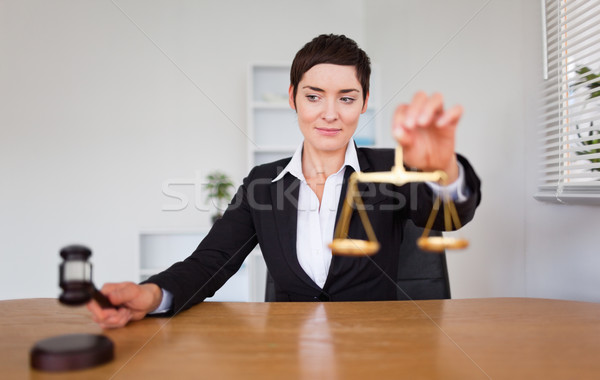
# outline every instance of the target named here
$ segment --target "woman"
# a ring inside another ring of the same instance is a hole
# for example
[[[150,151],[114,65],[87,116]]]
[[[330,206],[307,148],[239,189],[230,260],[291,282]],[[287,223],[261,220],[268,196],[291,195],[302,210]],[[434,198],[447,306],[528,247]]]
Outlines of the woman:
[[[380,251],[372,257],[333,257],[329,248],[341,202],[345,194],[348,176],[355,171],[388,171],[393,164],[394,154],[392,150],[357,148],[352,140],[360,115],[366,111],[369,97],[370,64],[368,56],[350,39],[342,35],[320,35],[305,45],[297,54],[293,62],[290,77],[289,104],[297,113],[298,123],[305,140],[293,157],[257,167],[251,171],[224,214],[191,256],[140,285],[129,283],[106,284],[101,290],[119,309],[101,309],[93,300],[88,306],[95,320],[103,327],[120,327],[132,320],[139,320],[149,313],[177,313],[213,295],[239,268],[248,254],[258,243],[275,284],[277,301],[332,301],[387,300],[396,298],[396,284],[389,281],[398,267],[398,247],[402,240],[402,227],[409,218],[422,227],[431,209],[434,192],[443,190],[434,184],[395,187],[388,185],[362,187],[363,199],[381,245]],[[404,165],[426,171],[445,170],[451,184],[444,190],[453,193],[462,224],[471,219],[480,200],[479,181],[467,161],[454,152],[455,130],[462,113],[461,106],[444,109],[442,95],[429,96],[421,92],[415,95],[410,104],[400,105],[395,112],[392,129],[397,142],[404,148]],[[365,234],[357,217],[353,218],[349,230],[349,237],[365,239]]]

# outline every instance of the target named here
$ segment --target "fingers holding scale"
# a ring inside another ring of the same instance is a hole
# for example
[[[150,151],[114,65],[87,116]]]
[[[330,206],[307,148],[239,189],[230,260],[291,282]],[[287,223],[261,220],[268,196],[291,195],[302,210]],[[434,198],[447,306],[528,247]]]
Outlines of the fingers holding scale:
[[[398,142],[405,147],[411,144],[413,139],[411,137],[418,130],[437,127],[439,129],[450,127],[456,127],[463,113],[463,107],[459,105],[453,107],[449,109],[444,110],[444,96],[440,93],[435,93],[429,96],[424,92],[420,90],[413,98],[410,104],[403,104],[397,107],[394,116],[393,129],[393,133]],[[431,132],[437,133],[435,130]],[[454,130],[450,128],[449,131]]]
[[[405,115],[404,126],[409,130],[414,129],[417,125],[417,121],[420,117],[423,109],[428,100],[427,94],[422,91],[418,91],[414,96],[411,102],[408,106],[405,111]]]
[[[407,114],[409,107],[407,104],[401,104],[396,108],[393,121],[393,135],[399,144],[403,146],[406,146],[410,144],[412,140],[411,136],[405,125]]]
[[[435,92],[432,96],[428,96],[424,91],[419,91],[414,96],[410,104],[403,104],[397,107],[394,117],[394,135],[400,144],[407,145],[412,141],[408,135],[418,127],[423,128],[429,127],[434,125],[438,126],[440,117],[444,115],[443,95]],[[446,119],[445,122],[451,119]]]
[[[434,93],[431,97],[427,97],[419,111],[416,122],[419,127],[428,127],[436,123],[439,118],[444,112],[444,103],[443,95],[439,93]]]
[[[436,127],[440,128],[451,127],[456,126],[462,116],[464,110],[462,106],[457,105],[444,112],[435,123]]]
[[[444,99],[442,93],[435,93],[429,97],[424,91],[419,91],[414,96],[406,111],[405,127],[410,130],[418,127],[423,128],[432,126],[444,112]]]
[[[439,170],[444,170],[453,178],[452,173],[457,172],[455,162],[455,131],[463,112],[462,106],[456,106],[449,109],[444,109],[444,98],[439,92],[430,96],[422,92],[418,92],[413,98],[410,104],[404,104],[397,107],[394,115],[393,126],[393,136],[402,147],[404,161],[406,165],[428,171]]]

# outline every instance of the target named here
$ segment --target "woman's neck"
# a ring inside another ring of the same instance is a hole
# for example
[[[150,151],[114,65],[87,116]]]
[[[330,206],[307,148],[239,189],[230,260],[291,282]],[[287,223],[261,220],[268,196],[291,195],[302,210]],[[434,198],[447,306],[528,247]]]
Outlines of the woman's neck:
[[[305,178],[314,178],[318,177],[322,178],[326,178],[335,173],[338,172],[345,162],[345,155],[347,146],[336,151],[318,151],[305,144],[303,148],[302,159],[302,170]]]

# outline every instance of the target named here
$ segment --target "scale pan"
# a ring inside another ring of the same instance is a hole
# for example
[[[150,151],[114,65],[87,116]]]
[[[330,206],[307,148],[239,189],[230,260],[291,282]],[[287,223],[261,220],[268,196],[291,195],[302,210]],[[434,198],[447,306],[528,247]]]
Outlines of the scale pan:
[[[459,238],[447,237],[433,236],[431,237],[422,237],[417,240],[417,246],[421,249],[425,251],[436,252],[442,252],[447,249],[462,249],[467,248],[469,244],[468,240]]]
[[[338,239],[333,240],[329,245],[334,255],[357,256],[373,255],[378,252],[380,246],[378,242],[373,242],[364,240],[354,239]]]

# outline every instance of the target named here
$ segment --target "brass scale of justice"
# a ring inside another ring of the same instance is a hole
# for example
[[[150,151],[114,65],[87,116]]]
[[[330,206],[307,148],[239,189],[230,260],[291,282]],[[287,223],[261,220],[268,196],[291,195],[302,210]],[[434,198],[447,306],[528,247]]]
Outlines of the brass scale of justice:
[[[403,154],[402,147],[398,145],[395,151],[395,163],[389,172],[355,172],[350,176],[346,198],[344,202],[340,219],[334,233],[334,238],[330,246],[333,255],[358,256],[372,255],[378,252],[380,246],[366,212],[358,187],[358,182],[383,183],[389,183],[399,186],[413,182],[437,182],[444,186],[447,182],[447,174],[443,171],[439,170],[431,172],[414,172],[405,170],[403,164]],[[432,227],[440,207],[440,203],[443,203],[444,220],[444,227],[446,231],[451,231],[455,226],[458,230],[461,225],[454,203],[447,192],[442,192],[444,200],[438,193],[422,235],[417,241],[417,246],[424,251],[435,252],[443,252],[447,249],[465,249],[469,244],[468,240],[461,238],[438,236],[429,236]],[[368,238],[368,240],[352,239],[348,238],[348,230],[354,207],[357,211]]]

